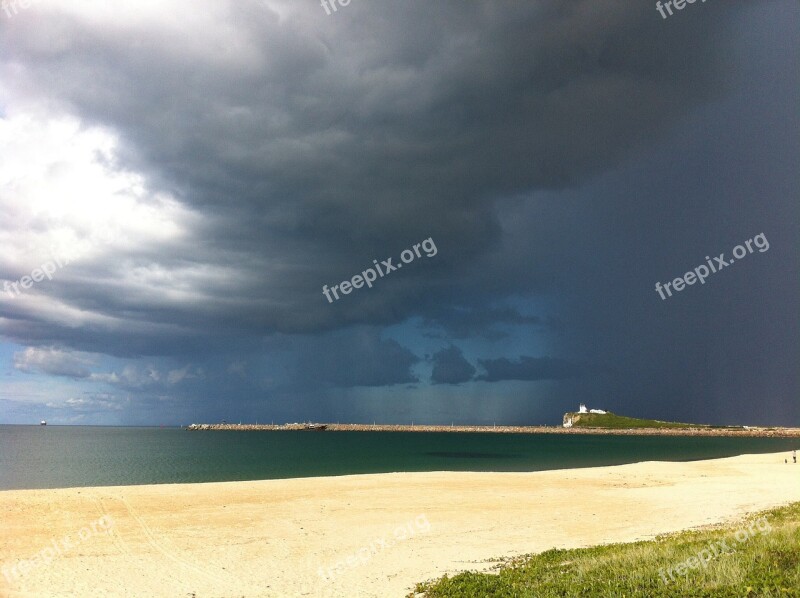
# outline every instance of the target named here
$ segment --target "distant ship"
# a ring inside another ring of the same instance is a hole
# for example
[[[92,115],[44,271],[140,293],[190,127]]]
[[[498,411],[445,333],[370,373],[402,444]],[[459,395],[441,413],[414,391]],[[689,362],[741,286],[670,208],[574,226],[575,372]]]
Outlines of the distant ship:
[[[46,426],[47,424],[47,422],[45,420],[41,420],[40,425],[42,426]]]

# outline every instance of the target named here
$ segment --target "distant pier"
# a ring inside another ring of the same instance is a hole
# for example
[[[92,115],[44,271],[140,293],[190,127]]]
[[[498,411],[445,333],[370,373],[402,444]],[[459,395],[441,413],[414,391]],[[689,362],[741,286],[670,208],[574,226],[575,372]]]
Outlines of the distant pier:
[[[717,436],[740,437],[800,437],[800,428],[732,426],[724,427],[652,428],[630,428],[624,429],[602,428],[565,428],[561,426],[508,426],[420,425],[312,423],[264,424],[243,424],[222,423],[218,424],[191,424],[185,428],[190,431],[290,431],[365,432],[432,432],[477,433],[534,434],[588,434],[662,436]]]

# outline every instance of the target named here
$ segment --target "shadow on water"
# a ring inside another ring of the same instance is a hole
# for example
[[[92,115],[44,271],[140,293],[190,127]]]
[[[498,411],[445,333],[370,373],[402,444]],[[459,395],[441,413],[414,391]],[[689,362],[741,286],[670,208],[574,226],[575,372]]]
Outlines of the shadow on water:
[[[493,453],[475,452],[451,451],[433,451],[431,452],[425,452],[424,455],[447,458],[458,458],[481,459],[517,459],[522,457],[522,455],[518,454]]]

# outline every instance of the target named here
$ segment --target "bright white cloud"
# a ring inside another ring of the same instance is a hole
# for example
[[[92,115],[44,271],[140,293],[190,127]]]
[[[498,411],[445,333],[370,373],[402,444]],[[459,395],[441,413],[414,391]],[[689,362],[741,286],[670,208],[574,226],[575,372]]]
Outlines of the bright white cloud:
[[[205,377],[204,369],[188,364],[182,368],[170,370],[165,374],[151,364],[142,367],[135,364],[127,364],[118,372],[114,371],[104,373],[100,372],[92,373],[88,378],[93,381],[102,382],[118,386],[136,388],[171,385],[177,384],[185,380]]]
[[[182,368],[173,370],[168,373],[167,380],[169,384],[176,384],[186,379],[196,378],[200,378],[204,377],[204,371],[200,368],[196,368],[194,374],[191,370],[191,365],[189,364]]]
[[[0,119],[0,204],[5,220],[0,233],[0,263],[8,269],[26,274],[34,267],[52,258],[52,254],[69,254],[87,260],[99,255],[179,241],[186,236],[186,226],[197,221],[197,217],[171,196],[149,190],[142,175],[116,167],[118,140],[111,132],[95,127],[85,129],[77,119],[67,116],[46,116],[23,112],[14,113],[12,108],[11,115]]]
[[[119,411],[125,408],[129,403],[129,399],[118,399],[114,395],[106,394],[99,394],[88,397],[83,397],[79,398],[73,397],[67,399],[62,402],[50,402],[46,403],[47,407],[55,409],[66,409],[79,412],[91,412],[112,410],[113,411]]]
[[[15,353],[13,357],[13,365],[16,370],[31,373],[43,373],[58,376],[63,376],[77,378],[85,378],[90,375],[88,367],[92,364],[91,360],[84,356],[77,353],[53,348],[42,348],[28,347],[24,351]]]
[[[143,387],[159,383],[163,377],[154,365],[148,365],[141,368],[133,364],[129,364],[124,366],[121,372],[99,373],[91,373],[90,380],[128,387]]]

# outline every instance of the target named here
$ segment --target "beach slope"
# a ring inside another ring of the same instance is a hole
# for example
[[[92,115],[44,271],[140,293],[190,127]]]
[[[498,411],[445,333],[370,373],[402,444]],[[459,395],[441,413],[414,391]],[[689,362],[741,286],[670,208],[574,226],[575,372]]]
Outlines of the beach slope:
[[[493,565],[490,559],[546,550],[651,538],[662,533],[733,520],[744,514],[800,500],[800,464],[784,463],[787,454],[765,454],[685,463],[649,462],[622,466],[528,473],[406,473],[248,482],[90,488],[0,492],[1,596],[168,596],[172,597],[341,596],[404,596],[416,582],[467,569],[485,570]]]

